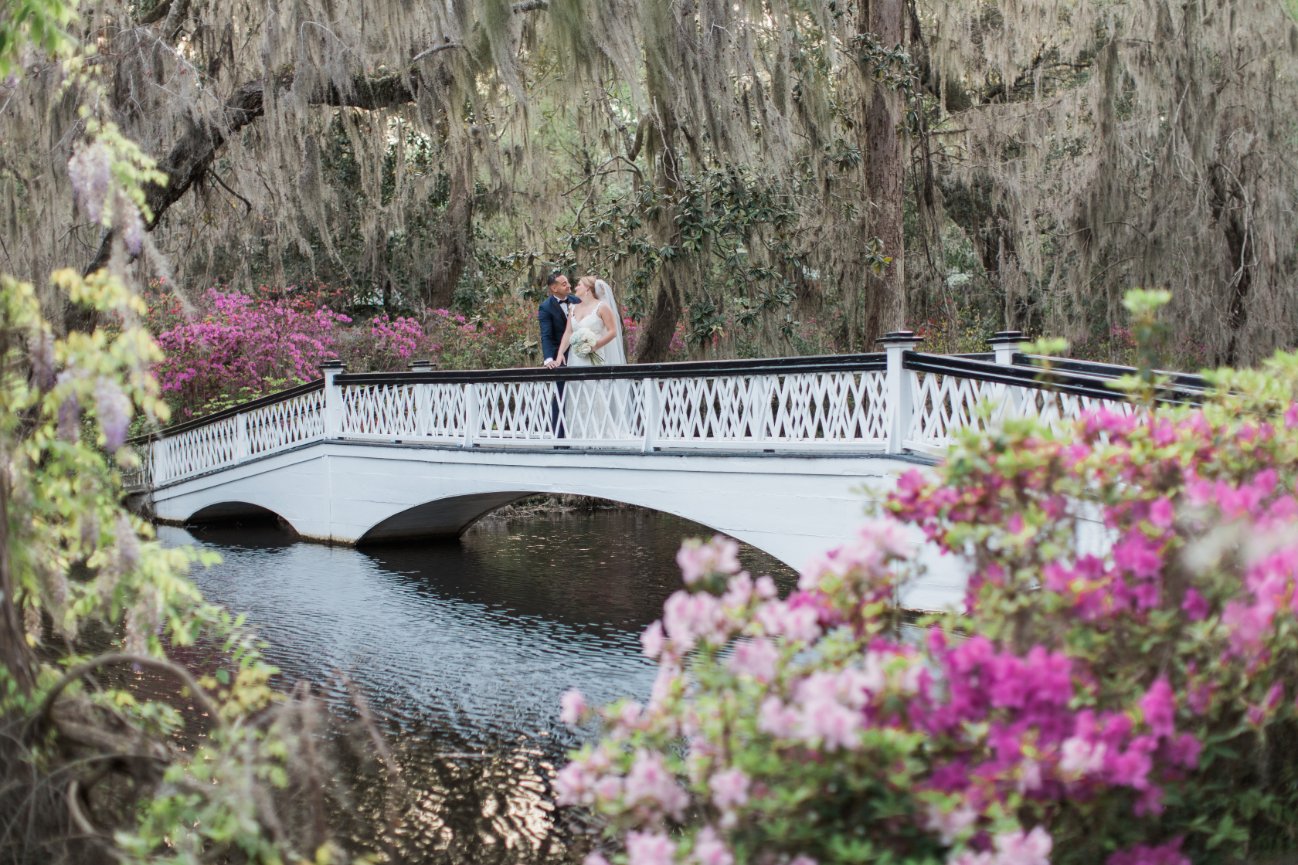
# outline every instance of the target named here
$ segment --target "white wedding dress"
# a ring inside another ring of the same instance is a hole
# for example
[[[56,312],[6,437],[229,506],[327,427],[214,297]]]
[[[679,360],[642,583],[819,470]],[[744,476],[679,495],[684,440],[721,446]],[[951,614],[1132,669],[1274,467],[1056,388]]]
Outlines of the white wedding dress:
[[[597,341],[603,338],[607,332],[607,328],[598,313],[602,300],[596,307],[594,312],[578,320],[574,318],[573,323],[573,332],[584,328],[589,330],[594,334]],[[589,367],[595,365],[588,356],[584,358],[569,348],[567,363],[569,367]],[[599,349],[594,350],[602,360],[609,361],[606,350],[612,347],[617,340],[616,339]]]
[[[630,382],[602,379],[571,382],[566,386],[564,396],[564,416],[569,438],[604,441],[626,439],[631,434],[626,419],[634,415]],[[595,351],[604,362],[597,364],[569,349],[567,363],[568,367],[579,368],[624,364],[626,360],[620,332],[613,339]],[[583,328],[590,330],[598,342],[609,332],[598,311],[605,302],[601,300],[593,312],[579,319],[573,318],[573,332]]]

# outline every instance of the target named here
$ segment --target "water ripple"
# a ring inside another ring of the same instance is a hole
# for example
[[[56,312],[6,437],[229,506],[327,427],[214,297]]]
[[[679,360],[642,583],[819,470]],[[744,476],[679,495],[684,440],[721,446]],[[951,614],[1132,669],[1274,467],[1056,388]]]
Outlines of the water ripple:
[[[575,686],[595,702],[647,697],[655,669],[639,652],[639,632],[660,614],[662,603],[680,582],[673,558],[682,537],[707,531],[667,515],[628,511],[601,511],[531,518],[525,523],[483,521],[456,543],[355,549],[294,542],[277,531],[251,527],[189,532],[164,526],[159,533],[167,544],[199,543],[221,552],[223,563],[194,575],[207,597],[242,613],[270,645],[266,655],[292,680],[307,679],[332,707],[340,732],[355,715],[344,673],[387,733],[405,785],[401,817],[384,816],[392,792],[376,766],[350,766],[356,801],[354,824],[346,829],[357,846],[403,862],[542,863],[576,861],[582,845],[551,802],[550,785],[556,767],[580,739],[557,721],[559,697]],[[741,559],[753,573],[773,573],[787,587],[792,573],[754,550],[745,550]]]

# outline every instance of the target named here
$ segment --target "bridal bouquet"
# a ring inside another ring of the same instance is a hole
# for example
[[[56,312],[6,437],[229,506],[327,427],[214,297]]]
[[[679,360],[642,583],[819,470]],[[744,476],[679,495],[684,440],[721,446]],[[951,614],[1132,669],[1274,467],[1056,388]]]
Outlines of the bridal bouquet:
[[[591,329],[582,327],[575,330],[572,336],[571,349],[578,356],[586,359],[593,365],[599,365],[603,363],[603,358],[596,350],[597,337]]]

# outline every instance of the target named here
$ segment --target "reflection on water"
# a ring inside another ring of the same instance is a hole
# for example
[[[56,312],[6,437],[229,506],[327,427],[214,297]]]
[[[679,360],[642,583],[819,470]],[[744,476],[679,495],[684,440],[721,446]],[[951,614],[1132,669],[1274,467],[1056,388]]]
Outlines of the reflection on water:
[[[652,683],[653,664],[640,655],[639,632],[660,615],[662,602],[680,584],[673,558],[683,536],[707,534],[698,526],[661,514],[614,510],[479,523],[457,543],[356,549],[295,542],[271,528],[226,528],[198,533],[163,527],[159,534],[170,544],[198,542],[222,552],[224,563],[194,576],[208,598],[246,615],[269,646],[267,656],[290,680],[306,680],[329,702],[340,735],[357,716],[344,677],[364,700],[386,734],[402,779],[401,813],[391,814],[392,777],[373,760],[339,767],[352,781],[353,810],[339,816],[356,843],[403,862],[570,862],[580,858],[572,827],[559,827],[549,788],[554,772],[579,739],[557,721],[559,697],[567,688],[578,687],[597,704],[628,696],[644,700]],[[754,550],[743,551],[744,566],[791,583],[790,571]]]

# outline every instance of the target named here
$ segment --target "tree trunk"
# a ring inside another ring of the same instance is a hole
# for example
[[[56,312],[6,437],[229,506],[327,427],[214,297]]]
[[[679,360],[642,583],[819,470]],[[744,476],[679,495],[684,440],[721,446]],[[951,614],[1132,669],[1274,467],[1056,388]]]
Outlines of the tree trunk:
[[[681,311],[678,296],[679,289],[671,275],[666,275],[662,280],[655,298],[653,308],[639,335],[636,352],[635,363],[649,363],[665,361],[669,353],[671,342]]]
[[[1254,252],[1252,248],[1251,233],[1245,219],[1246,205],[1238,190],[1242,183],[1238,175],[1219,163],[1215,163],[1209,172],[1211,213],[1223,233],[1227,255],[1223,270],[1227,273],[1226,288],[1228,294],[1226,319],[1227,339],[1221,362],[1228,366],[1253,362],[1255,358],[1241,355],[1241,338],[1248,321],[1248,301],[1252,285]]]
[[[672,338],[682,311],[683,283],[683,255],[661,260],[657,290],[650,315],[640,331],[635,360],[640,363],[662,362],[667,358]],[[655,161],[655,182],[664,201],[673,201],[679,186],[679,158],[675,148],[677,130],[676,119],[669,104],[659,100],[654,114],[658,119],[648,134],[654,135],[661,149]],[[673,207],[663,207],[655,220],[655,234],[658,248],[677,247],[680,240]]]
[[[461,151],[450,167],[450,187],[446,210],[438,232],[438,241],[424,286],[424,301],[431,308],[448,308],[451,304],[456,287],[467,266],[471,253],[474,183],[471,141],[456,142]]]
[[[903,98],[897,88],[887,83],[873,80],[872,65],[865,55],[858,54],[858,67],[870,83],[871,92],[864,107],[864,123],[860,125],[865,137],[862,150],[866,158],[866,185],[871,217],[866,231],[881,242],[883,254],[892,260],[879,273],[866,273],[860,334],[867,345],[886,332],[903,327],[906,309],[904,269],[903,198],[904,165],[903,158]],[[865,0],[860,21],[860,34],[871,37],[884,49],[891,49],[904,44],[904,26],[906,11],[903,0]]]

